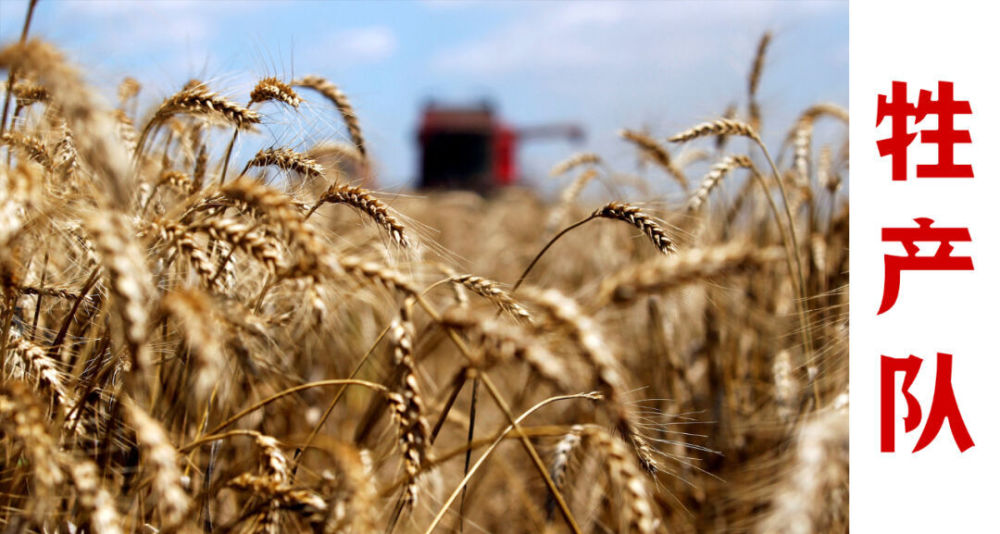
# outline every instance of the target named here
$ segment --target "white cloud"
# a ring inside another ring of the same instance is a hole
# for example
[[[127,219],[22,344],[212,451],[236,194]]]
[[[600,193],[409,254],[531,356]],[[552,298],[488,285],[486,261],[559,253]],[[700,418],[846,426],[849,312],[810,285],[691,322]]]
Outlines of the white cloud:
[[[533,5],[513,22],[481,37],[444,50],[431,60],[431,67],[445,74],[465,74],[496,77],[513,73],[539,72],[557,68],[564,70],[577,68],[598,69],[614,69],[625,58],[653,57],[671,53],[672,66],[695,65],[717,56],[718,51],[733,49],[732,27],[763,29],[775,17],[790,18],[829,9],[831,4],[797,4],[736,2],[732,3],[624,2],[574,2],[553,4],[543,3]]]
[[[345,30],[336,34],[332,40],[332,52],[354,63],[374,63],[388,58],[395,52],[397,45],[397,40],[395,35],[389,27],[379,26],[368,27]]]
[[[555,67],[585,66],[599,61],[607,44],[586,39],[588,28],[608,25],[620,21],[627,6],[620,4],[575,4],[570,10],[564,6],[554,9],[543,9],[518,17],[517,21],[477,40],[451,48],[432,58],[431,63],[435,69],[448,73],[467,73],[485,75],[500,75],[523,69],[544,69]]]
[[[368,26],[340,30],[326,37],[310,42],[297,57],[296,62],[316,68],[320,66],[328,66],[340,69],[375,64],[392,57],[397,52],[398,42],[396,34],[388,26]]]

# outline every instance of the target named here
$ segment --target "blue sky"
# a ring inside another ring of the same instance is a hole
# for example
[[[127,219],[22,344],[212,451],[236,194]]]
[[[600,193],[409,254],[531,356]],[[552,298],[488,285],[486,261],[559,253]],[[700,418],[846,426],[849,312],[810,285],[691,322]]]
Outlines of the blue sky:
[[[521,171],[539,179],[555,161],[577,149],[594,149],[614,161],[631,161],[631,149],[615,137],[618,127],[645,128],[662,137],[698,122],[717,117],[730,102],[745,100],[746,77],[758,38],[765,29],[775,32],[760,90],[767,138],[777,144],[797,113],[816,101],[848,102],[848,8],[846,2],[505,2],[428,0],[403,2],[129,1],[40,1],[30,34],[53,41],[86,67],[93,81],[108,88],[109,97],[124,74],[143,82],[143,103],[149,106],[179,89],[191,77],[205,79],[215,89],[243,102],[257,77],[322,74],[341,86],[353,101],[380,169],[380,187],[392,188],[408,183],[416,173],[414,129],[426,98],[461,101],[490,97],[508,122],[518,126],[567,121],[579,122],[589,134],[582,147],[552,140],[526,144],[520,152]],[[277,114],[274,141],[305,148],[316,138],[305,130],[327,134],[335,123],[333,114],[320,120]],[[17,39],[27,2],[4,0],[0,2],[0,41]]]

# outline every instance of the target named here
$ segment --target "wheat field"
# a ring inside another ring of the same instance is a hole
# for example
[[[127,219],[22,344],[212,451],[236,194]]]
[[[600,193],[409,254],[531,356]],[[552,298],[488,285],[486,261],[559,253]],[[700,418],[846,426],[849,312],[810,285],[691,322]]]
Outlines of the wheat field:
[[[0,49],[0,67],[7,73],[0,153],[0,444],[0,521],[5,532],[834,532],[848,531],[847,396],[848,239],[846,109],[822,102],[803,111],[793,125],[769,124],[755,98],[770,37],[762,39],[738,108],[665,139],[622,124],[621,138],[641,162],[641,170],[612,168],[599,153],[570,154],[551,168],[557,199],[513,187],[484,197],[468,192],[379,192],[361,117],[335,82],[316,75],[284,80],[263,75],[249,95],[228,95],[200,80],[184,80],[151,109],[135,109],[142,83],[128,77],[115,95],[101,95],[53,45],[27,36]],[[236,141],[263,137],[275,112],[324,113],[343,124],[345,135],[310,147],[271,146],[242,159],[232,150]],[[837,132],[836,143],[813,147],[814,124]],[[767,147],[758,131],[785,134],[783,147]],[[666,182],[679,194],[669,199],[655,193]],[[602,198],[580,193],[599,185]]]

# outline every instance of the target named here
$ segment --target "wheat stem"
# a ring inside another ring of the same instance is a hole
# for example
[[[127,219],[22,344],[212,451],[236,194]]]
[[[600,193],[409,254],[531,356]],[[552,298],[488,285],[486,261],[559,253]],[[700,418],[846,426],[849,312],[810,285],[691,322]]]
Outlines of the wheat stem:
[[[576,394],[551,397],[542,401],[530,408],[508,425],[483,453],[459,484],[453,491],[425,531],[425,534],[433,532],[455,500],[479,468],[509,433],[516,428],[518,424],[533,413],[549,404],[560,401],[574,399],[600,400],[601,396],[595,393],[581,393]],[[578,526],[573,529],[578,532]]]

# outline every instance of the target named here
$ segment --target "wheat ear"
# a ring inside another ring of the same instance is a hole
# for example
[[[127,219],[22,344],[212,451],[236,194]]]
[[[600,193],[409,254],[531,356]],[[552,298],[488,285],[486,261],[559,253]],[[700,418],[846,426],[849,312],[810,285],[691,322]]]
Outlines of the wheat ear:
[[[152,488],[157,500],[157,505],[160,511],[165,529],[174,529],[182,524],[191,505],[190,498],[184,490],[178,463],[177,452],[160,424],[130,399],[126,399],[125,406],[126,416],[135,430],[137,440],[143,455],[143,462],[152,473]]]
[[[558,163],[552,167],[549,174],[553,177],[562,175],[580,166],[587,165],[598,165],[603,161],[598,154],[591,152],[581,152],[572,155],[566,159]]]
[[[757,99],[757,93],[760,82],[762,76],[766,52],[773,35],[769,32],[765,32],[759,40],[756,52],[748,78],[748,104],[749,108],[750,122],[755,130],[759,130],[761,123],[761,117],[759,105]]]
[[[643,534],[652,534],[660,528],[659,521],[654,515],[652,499],[652,494],[642,474],[635,466],[635,461],[621,441],[616,439],[605,431],[592,429],[589,436],[604,453],[608,462],[608,471],[614,485],[621,491],[625,501],[625,507],[622,515],[628,525],[628,531]]]
[[[454,310],[443,314],[441,324],[449,328],[459,329],[465,333],[474,347],[482,352],[482,361],[475,363],[485,369],[514,360],[524,362],[540,377],[560,391],[570,390],[570,369],[541,343],[538,338],[520,326],[501,322],[495,319],[470,315],[464,310]]]
[[[592,217],[605,218],[624,221],[634,226],[645,234],[659,251],[664,254],[676,251],[672,241],[667,235],[663,228],[648,215],[639,208],[622,202],[611,202],[593,212]]]
[[[110,276],[112,292],[117,300],[116,304],[125,329],[125,338],[130,350],[139,376],[151,367],[151,356],[145,346],[149,329],[149,316],[148,307],[155,302],[157,294],[153,285],[152,277],[144,261],[145,256],[133,238],[135,232],[130,230],[132,224],[123,216],[106,212],[97,212],[88,222],[90,232]],[[144,377],[137,376],[141,381]]]
[[[508,313],[515,318],[521,319],[530,320],[530,313],[522,306],[515,301],[508,292],[501,288],[498,282],[477,276],[466,274],[451,276],[450,281],[460,284],[474,293],[492,302],[501,310]]]
[[[36,137],[22,134],[14,131],[4,132],[0,138],[0,143],[23,150],[28,157],[49,171],[53,171],[53,163],[42,140]]]
[[[324,170],[322,166],[306,156],[287,148],[268,148],[261,150],[252,158],[248,161],[244,169],[240,174],[244,174],[249,168],[258,167],[274,166],[283,170],[295,172],[304,177],[323,178]]]
[[[140,135],[137,150],[140,154],[151,131],[171,117],[181,113],[218,119],[233,126],[236,130],[245,129],[262,121],[259,114],[228,100],[209,90],[200,81],[164,100],[144,127]]]
[[[698,189],[689,200],[687,207],[687,212],[694,212],[700,209],[711,193],[719,183],[726,175],[739,168],[752,168],[753,164],[749,157],[742,155],[729,155],[721,161],[713,166],[709,173],[704,178]]]
[[[269,101],[280,102],[297,109],[301,103],[301,99],[293,89],[287,84],[274,77],[267,77],[259,81],[250,93],[250,104],[261,103]]]
[[[424,403],[417,380],[415,363],[413,355],[414,329],[410,315],[410,303],[409,299],[401,306],[400,314],[390,325],[389,336],[393,349],[393,357],[395,364],[400,371],[400,381],[395,391],[388,396],[399,426],[399,442],[407,478],[404,499],[405,504],[412,507],[416,503],[418,495],[418,477],[423,463],[427,460],[429,446],[428,441],[429,427],[425,417]]]
[[[306,218],[310,215],[324,203],[331,203],[344,204],[355,208],[367,215],[386,231],[395,243],[404,248],[410,245],[405,228],[391,212],[389,208],[370,191],[362,187],[343,184],[339,184],[330,187],[320,198],[307,214]]]
[[[367,152],[365,143],[358,118],[348,98],[336,85],[322,77],[309,75],[292,82],[293,86],[307,87],[318,92],[330,101],[339,111],[347,127],[352,140],[362,156],[367,158]]]
[[[747,137],[755,141],[759,141],[759,137],[756,131],[751,125],[737,120],[729,119],[719,119],[714,121],[705,122],[683,131],[669,138],[669,142],[686,142],[700,137],[726,135],[734,135]]]
[[[120,109],[124,109],[125,106],[129,101],[137,96],[141,90],[142,86],[136,79],[130,76],[126,76],[119,84],[117,90],[117,97],[118,95]]]
[[[643,154],[651,159],[675,179],[685,192],[689,190],[689,184],[687,179],[682,170],[674,164],[669,153],[666,148],[650,136],[634,130],[623,129],[619,131],[619,136],[637,146]]]
[[[782,237],[788,259],[788,267],[798,294],[797,306],[804,353],[808,354],[812,351],[811,327],[806,317],[804,306],[806,291],[803,263],[797,242],[795,225],[788,197],[779,171],[765,145],[754,128],[747,124],[733,120],[720,119],[715,121],[704,123],[671,137],[671,142],[684,142],[708,135],[730,134],[744,136],[754,141],[763,153],[772,172],[773,179],[777,183],[782,200],[787,227],[782,224],[780,215],[767,187],[758,173],[753,174],[754,178],[760,182]]]
[[[615,201],[595,210],[591,215],[565,228],[551,238],[529,264],[512,287],[511,293],[517,290],[540,259],[553,244],[569,232],[597,218],[607,218],[625,221],[643,231],[661,253],[665,254],[674,250],[673,244],[662,228],[653,219],[638,208],[625,203]]]
[[[849,450],[848,431],[849,421],[847,408],[833,408],[825,410],[798,428],[789,468],[780,480],[771,504],[771,509],[754,531],[759,533],[802,534],[826,530],[822,520],[827,516],[831,498],[848,485],[848,454]]]
[[[10,436],[20,444],[26,462],[30,467],[31,477],[39,497],[46,497],[35,504],[35,512],[41,515],[47,514],[51,505],[51,497],[57,495],[58,488],[65,480],[64,474],[56,460],[59,450],[57,442],[46,426],[45,410],[33,396],[26,385],[13,381],[0,383],[0,428],[5,436]],[[16,463],[6,468],[11,471]]]
[[[643,466],[649,473],[654,474],[660,470],[652,448],[636,429],[638,428],[626,409],[625,400],[626,385],[621,368],[611,349],[606,343],[600,333],[600,329],[593,319],[581,310],[575,300],[554,289],[542,290],[527,288],[524,295],[528,302],[537,306],[542,310],[549,321],[557,327],[566,329],[571,339],[594,372],[599,391],[605,395],[611,404],[616,427],[633,446]]]
[[[628,303],[643,295],[665,291],[693,282],[777,260],[780,256],[776,248],[760,249],[735,242],[716,247],[691,249],[666,258],[659,258],[628,267],[609,277],[602,283],[597,301],[601,303]]]
[[[88,133],[78,139],[78,150],[82,160],[86,162],[93,173],[109,188],[110,198],[102,196],[98,199],[103,203],[124,206],[129,203],[132,178],[129,156],[120,144],[114,142],[114,121],[95,91],[84,82],[82,74],[66,62],[62,54],[46,43],[36,40],[19,43],[0,49],[0,68],[8,68],[13,76],[14,70],[23,70],[36,76],[39,82],[50,93],[52,105],[59,108],[71,131]],[[4,130],[2,121],[0,121],[0,135]]]

